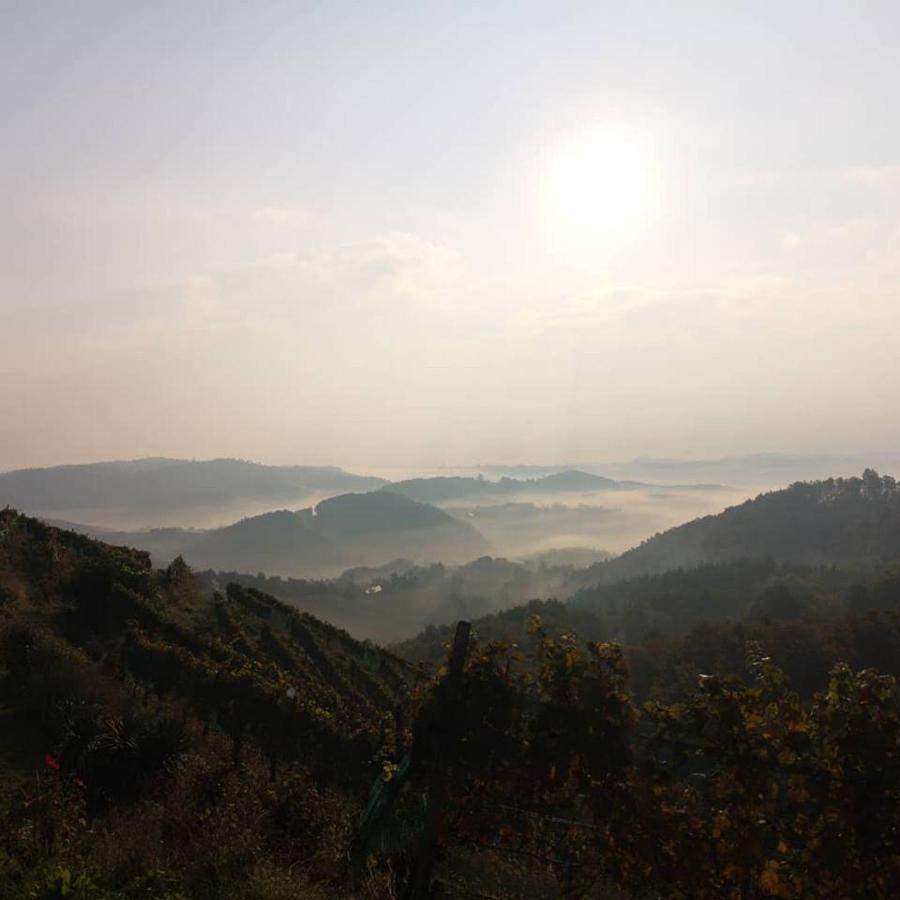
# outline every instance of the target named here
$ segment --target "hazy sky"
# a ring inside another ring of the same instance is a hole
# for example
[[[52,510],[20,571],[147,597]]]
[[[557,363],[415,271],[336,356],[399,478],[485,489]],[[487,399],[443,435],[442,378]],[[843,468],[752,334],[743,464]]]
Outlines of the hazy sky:
[[[0,199],[0,468],[158,454],[371,466],[612,459],[640,455],[715,455],[758,450],[839,451],[892,448],[900,438],[896,408],[900,376],[900,6],[895,2],[370,3],[12,2],[0,13]]]

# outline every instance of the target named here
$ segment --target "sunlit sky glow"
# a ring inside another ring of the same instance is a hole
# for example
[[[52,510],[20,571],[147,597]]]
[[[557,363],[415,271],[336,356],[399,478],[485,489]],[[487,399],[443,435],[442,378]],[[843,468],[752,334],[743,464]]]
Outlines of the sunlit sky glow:
[[[608,123],[598,127],[587,125],[573,134],[560,136],[550,147],[540,174],[548,238],[587,258],[605,248],[615,248],[641,234],[650,224],[654,209],[662,200],[660,193],[665,177],[663,160],[655,158],[650,149],[651,137],[634,126],[629,127],[616,123]]]
[[[801,452],[885,450],[896,446],[900,267],[900,38],[900,10],[895,3],[507,3],[415,4],[34,2],[7,8],[1,29],[0,256],[0,468],[144,455],[239,456],[274,462],[329,462],[358,467],[728,454],[767,449]]]

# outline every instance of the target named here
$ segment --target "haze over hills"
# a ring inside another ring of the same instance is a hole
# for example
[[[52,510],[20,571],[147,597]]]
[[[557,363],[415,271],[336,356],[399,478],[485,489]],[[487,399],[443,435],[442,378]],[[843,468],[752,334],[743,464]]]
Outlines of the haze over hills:
[[[170,528],[120,532],[80,525],[73,527],[111,543],[133,546],[149,552],[156,563],[164,566],[180,554],[194,567],[310,577],[334,576],[352,565],[376,565],[403,554],[418,562],[442,561],[465,562],[489,551],[489,545],[475,528],[434,507],[386,491],[360,494],[346,494],[321,501],[317,506],[295,511],[281,510],[246,518],[226,527],[202,530]]]
[[[799,564],[877,564],[900,553],[900,542],[896,542],[897,506],[892,480],[873,475],[793,485],[732,507],[720,514],[691,518],[690,492],[677,495],[661,491],[656,495],[575,470],[526,479],[423,478],[379,485],[381,490],[339,495],[296,511],[282,509],[247,517],[227,526],[209,529],[160,528],[131,531],[104,529],[82,523],[73,527],[108,541],[135,546],[150,552],[157,563],[166,564],[180,554],[197,568],[304,578],[335,577],[348,568],[383,566],[389,559],[406,559],[417,565],[436,563],[459,565],[486,555],[517,557],[563,549],[620,547],[630,534],[638,539],[616,559],[573,570],[571,578],[544,585],[564,597],[583,587],[704,564],[759,558]],[[335,470],[272,469],[227,460],[204,464],[149,460],[94,468],[95,491],[106,475],[119,487],[128,478],[169,472],[213,475],[209,482],[219,491],[229,472],[239,473],[231,484],[258,478],[264,486],[277,484],[275,476],[305,471],[309,483],[325,484],[357,477]],[[690,521],[636,544],[658,518],[660,507],[673,515],[679,508]],[[507,498],[523,490],[539,497],[544,489],[549,503],[517,502]],[[594,486],[599,497],[615,499],[615,506],[585,504]],[[429,495],[445,505],[445,510],[407,497]],[[515,603],[531,598],[503,591],[505,600]],[[708,503],[722,496],[710,491]],[[87,474],[81,471],[74,483],[82,482]]]
[[[157,563],[166,564],[180,554],[198,569],[230,573],[227,577],[267,591],[362,635],[397,640],[430,623],[439,625],[460,616],[481,616],[543,597],[556,597],[601,616],[610,635],[633,641],[649,630],[680,634],[697,621],[735,618],[763,608],[773,615],[797,615],[807,608],[811,590],[801,585],[814,582],[822,590],[843,589],[900,559],[900,492],[894,479],[868,470],[861,477],[795,484],[669,530],[612,559],[596,562],[597,550],[546,554],[531,562],[488,557],[489,547],[476,529],[439,509],[388,491],[342,495],[297,512],[277,511],[212,530],[163,529],[132,533],[103,533],[105,542],[131,545],[150,552]],[[760,607],[757,602],[768,585],[793,583],[793,593],[772,594]],[[256,577],[260,571],[268,575],[333,577],[331,583]],[[815,575],[818,566],[835,566],[846,575]],[[457,565],[429,564],[439,557]]]
[[[848,589],[852,582],[900,558],[899,528],[900,502],[893,479],[869,472],[862,478],[798,484],[662,533],[616,558],[604,561],[602,551],[573,550],[549,551],[529,560],[460,557],[460,565],[423,565],[405,555],[382,564],[376,553],[418,546],[433,539],[424,552],[446,553],[441,529],[448,524],[441,511],[384,491],[338,498],[319,505],[320,515],[282,511],[209,532],[152,532],[139,539],[163,561],[182,551],[199,566],[227,574],[206,573],[215,581],[235,580],[265,591],[343,626],[358,636],[392,641],[405,638],[424,626],[491,614],[540,598],[557,598],[601,615],[609,636],[634,640],[651,630],[679,635],[701,620],[720,621],[749,614],[760,594],[772,583],[813,581],[823,593],[832,583]],[[360,546],[371,552],[371,564],[356,564],[331,581],[310,582],[309,567],[330,576],[343,558],[360,558]],[[803,587],[796,595],[766,600],[777,615],[804,608],[812,589]],[[400,506],[391,513],[394,530],[376,540],[387,501]],[[809,573],[811,568],[839,564],[846,575],[828,580]],[[276,576],[292,563],[303,577],[287,580]],[[400,518],[411,528],[399,528]],[[473,545],[465,542],[461,554]]]
[[[535,477],[488,479],[483,477],[433,476],[391,481],[379,477],[349,473],[335,466],[273,466],[237,459],[192,460],[148,458],[129,461],[119,461],[16,470],[0,474],[0,502],[38,514],[62,515],[72,511],[156,513],[226,505],[240,501],[286,501],[307,496],[382,489],[428,503],[485,497],[507,497],[607,491],[653,486],[620,481],[571,468],[553,469]]]
[[[482,557],[460,565],[416,565],[411,560],[398,559],[377,567],[355,567],[332,579],[287,578],[237,572],[230,569],[197,573],[211,591],[232,582],[266,592],[301,609],[346,629],[356,637],[394,643],[409,638],[430,624],[453,622],[460,618],[475,618],[520,604],[533,597],[566,597],[579,588],[576,566],[569,562],[537,564],[492,557]]]
[[[868,470],[863,477],[796,484],[731,507],[721,513],[691,518],[692,497],[705,496],[707,505],[726,495],[714,493],[650,491],[576,470],[567,470],[529,478],[420,478],[390,483],[368,479],[381,489],[335,496],[294,512],[283,508],[247,517],[223,527],[203,529],[165,528],[122,531],[82,524],[70,526],[111,543],[138,547],[150,553],[156,563],[164,566],[180,555],[198,569],[305,579],[335,578],[347,570],[355,570],[349,579],[364,588],[335,615],[342,626],[393,640],[429,623],[464,615],[479,615],[540,597],[568,598],[594,586],[700,566],[756,559],[801,565],[833,564],[870,570],[900,555],[900,506],[894,481]],[[140,487],[151,474],[172,489],[163,477],[170,472],[192,484],[195,498],[225,489],[272,489],[303,472],[308,484],[333,484],[358,477],[332,469],[262,467],[236,461],[186,463],[170,460],[142,460],[88,467],[67,476],[85,499],[91,477],[98,492],[105,477],[118,489],[132,477]],[[656,505],[690,520],[637,543],[660,514]],[[529,554],[550,560],[544,576],[536,578],[522,561]],[[619,557],[601,562],[604,547],[620,547],[631,533],[639,536]],[[450,575],[451,569],[484,557],[481,567]],[[436,562],[452,568],[438,578],[426,568]],[[443,509],[410,497],[431,496]],[[519,491],[539,502],[516,501]],[[141,496],[133,486],[118,495]],[[583,502],[595,493],[604,503]],[[364,593],[371,585],[378,589],[379,597]],[[712,619],[724,612],[710,609]]]
[[[842,476],[849,477],[870,465],[891,469],[900,462],[894,453],[874,453],[862,455],[839,455],[835,454],[797,455],[773,452],[761,452],[732,457],[687,459],[639,457],[625,463],[614,464],[606,468],[611,477],[648,479],[652,481],[700,480],[755,487],[775,488],[797,481],[807,481]]]
[[[402,494],[416,500],[432,503],[474,498],[519,496],[529,494],[581,493],[597,491],[612,491],[621,490],[623,486],[614,480],[576,470],[567,469],[533,478],[511,478],[505,476],[496,481],[479,477],[444,476],[424,477],[392,482],[382,486],[382,490]]]
[[[391,482],[380,489],[384,492],[397,492],[441,507],[455,516],[476,526],[499,555],[521,557],[552,550],[576,547],[621,552],[647,536],[703,513],[716,512],[747,495],[715,484],[666,486],[632,481],[619,481],[576,469],[565,469],[528,477],[503,476],[495,480],[482,477],[445,476],[425,477]]]
[[[873,568],[900,557],[900,498],[894,477],[880,476],[869,468],[862,476],[796,483],[785,489],[765,493],[716,515],[702,517],[652,537],[613,560],[589,568],[584,578],[606,582],[709,563],[722,563],[751,558],[812,565],[831,564]]]
[[[583,640],[616,640],[632,648],[642,644],[638,664],[665,678],[651,657],[662,652],[664,639],[691,640],[706,672],[735,664],[733,657],[726,662],[713,629],[726,627],[724,623],[750,622],[746,632],[727,632],[727,653],[740,657],[748,638],[771,641],[780,665],[788,666],[797,682],[811,691],[820,687],[831,664],[851,654],[846,633],[828,636],[825,648],[814,624],[852,615],[894,610],[900,605],[900,492],[894,479],[868,470],[861,477],[797,483],[714,515],[703,517],[662,533],[614,559],[559,573],[555,592],[542,595],[562,601],[524,597],[519,604],[487,610],[472,625],[484,641],[499,640],[527,647],[532,617],[539,616],[551,634],[575,633]],[[439,665],[454,622],[435,622],[416,637],[397,645],[409,660]],[[898,624],[895,616],[879,638],[877,617],[867,638],[867,653],[877,653],[881,671],[898,671]]]
[[[821,454],[803,455],[772,452],[761,452],[742,455],[717,458],[683,458],[639,457],[623,462],[589,462],[548,465],[516,465],[484,464],[474,468],[492,477],[536,478],[575,469],[628,483],[635,480],[686,487],[688,483],[719,484],[771,489],[799,480],[811,480],[840,476],[850,476],[870,465],[891,469],[900,463],[897,453],[875,453],[852,455]]]
[[[94,525],[115,524],[114,518],[140,527],[143,519],[170,518],[161,524],[179,524],[172,519],[193,515],[200,516],[210,510],[230,510],[251,504],[277,505],[351,491],[372,490],[384,483],[384,479],[348,473],[335,466],[269,466],[237,459],[191,460],[154,458],[120,462],[108,462],[11,471],[0,475],[0,502],[30,513],[77,520]],[[201,525],[200,520],[185,524]]]
[[[181,535],[179,530],[220,529],[242,520],[278,511],[311,508],[321,500],[348,493],[376,490],[439,506],[464,523],[479,528],[494,553],[516,557],[563,548],[581,547],[621,552],[646,536],[703,513],[717,511],[744,495],[712,485],[694,485],[672,488],[634,482],[622,482],[578,470],[563,470],[527,478],[503,478],[429,476],[388,482],[379,477],[357,475],[327,466],[270,466],[234,459],[199,461],[148,458],[139,460],[14,471],[0,476],[0,502],[55,522],[73,523],[92,534],[128,541],[127,532],[157,532],[139,539],[163,558],[201,542],[198,537]],[[284,552],[267,552],[263,560],[279,574],[335,574],[335,567],[380,563],[406,551],[388,540],[385,557],[351,559],[322,544],[319,554],[302,554],[286,568]],[[450,544],[445,555],[430,542],[428,561],[458,562],[461,558]],[[242,567],[255,559],[255,552],[241,558]],[[293,523],[284,527],[297,532],[303,524]],[[306,545],[314,547],[318,540],[309,534]],[[310,559],[315,568],[301,568]]]

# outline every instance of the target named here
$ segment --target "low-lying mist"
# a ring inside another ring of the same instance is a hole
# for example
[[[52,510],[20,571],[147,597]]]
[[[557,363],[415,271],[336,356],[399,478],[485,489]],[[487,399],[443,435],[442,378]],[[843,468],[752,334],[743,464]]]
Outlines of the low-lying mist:
[[[718,512],[751,496],[747,491],[725,487],[695,488],[657,488],[649,486],[612,492],[537,494],[521,494],[513,501],[480,502],[476,504],[459,501],[437,504],[453,515],[474,525],[490,544],[494,555],[519,558],[550,550],[575,547],[598,548],[613,553],[620,553],[658,532],[697,517]]]

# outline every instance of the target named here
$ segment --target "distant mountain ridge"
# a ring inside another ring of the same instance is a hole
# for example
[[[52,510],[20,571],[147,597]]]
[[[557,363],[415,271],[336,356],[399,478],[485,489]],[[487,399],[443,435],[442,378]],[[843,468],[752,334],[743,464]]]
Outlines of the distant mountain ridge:
[[[316,493],[372,490],[385,483],[385,479],[352,474],[333,466],[270,466],[243,460],[226,458],[200,461],[158,458],[16,470],[0,474],[0,505],[8,505],[33,513],[86,509],[170,510],[220,504],[240,500],[286,500]]]
[[[805,455],[776,452],[758,452],[724,457],[696,458],[676,458],[641,456],[628,461],[567,463],[554,465],[511,465],[485,464],[473,468],[490,476],[535,477],[575,469],[623,481],[682,483],[686,481],[736,485],[773,486],[786,484],[794,481],[819,479],[858,472],[868,464],[890,469],[900,464],[900,457],[890,453],[862,455],[817,454]]]
[[[468,498],[543,493],[582,493],[594,491],[617,491],[623,489],[623,485],[614,480],[578,470],[565,470],[533,478],[515,478],[503,477],[496,481],[480,477],[450,476],[423,477],[393,482],[383,485],[381,491],[402,494],[412,499],[432,503]]]

